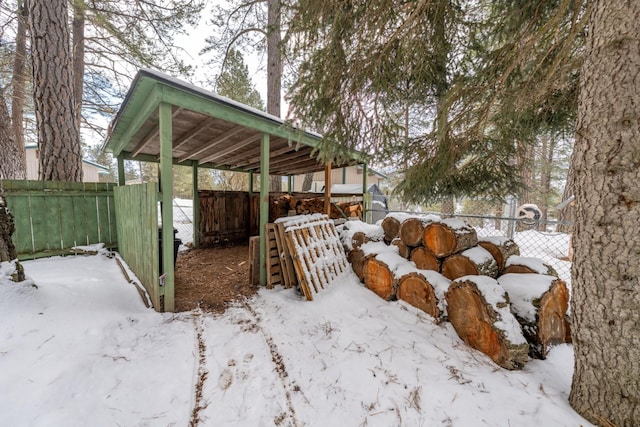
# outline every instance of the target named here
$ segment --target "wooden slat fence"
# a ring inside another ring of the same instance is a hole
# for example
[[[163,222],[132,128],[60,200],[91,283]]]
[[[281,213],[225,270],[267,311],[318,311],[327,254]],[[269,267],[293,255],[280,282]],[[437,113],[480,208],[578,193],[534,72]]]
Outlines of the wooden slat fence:
[[[162,311],[161,298],[163,291],[159,281],[158,203],[157,186],[154,182],[117,187],[115,191],[115,203],[118,214],[116,218],[119,239],[118,251],[131,269],[140,280],[147,291],[156,310]]]
[[[75,246],[103,243],[108,247],[117,246],[117,236],[115,214],[114,193],[115,183],[50,182],[23,180],[4,180],[2,184],[9,209],[13,215],[16,230],[13,237],[19,259],[30,259],[67,253]]]

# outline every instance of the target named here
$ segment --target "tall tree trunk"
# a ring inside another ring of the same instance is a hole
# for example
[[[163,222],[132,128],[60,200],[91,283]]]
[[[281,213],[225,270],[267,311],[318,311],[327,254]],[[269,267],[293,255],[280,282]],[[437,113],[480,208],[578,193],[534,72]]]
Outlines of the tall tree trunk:
[[[82,181],[82,157],[73,90],[72,69],[72,59],[70,47],[69,27],[67,21],[68,14],[67,0],[29,0],[29,24],[31,35],[31,51],[33,66],[33,93],[36,117],[40,166],[39,179],[44,180],[73,181]]]
[[[82,119],[82,109],[83,89],[85,60],[84,56],[85,50],[85,36],[84,32],[85,22],[85,14],[86,6],[83,0],[74,0],[73,5],[73,18],[72,25],[73,47],[73,86],[75,107],[78,130],[79,133]]]
[[[16,143],[14,130],[5,100],[4,89],[0,84],[0,154],[0,179],[24,179],[25,177],[24,155],[24,145],[21,150]]]
[[[282,68],[280,48],[281,38],[281,9],[280,0],[268,0],[267,44],[267,112],[272,115],[280,117],[281,113],[281,107],[280,103],[281,93]],[[282,181],[280,176],[270,176],[270,191],[278,192],[282,190]]]
[[[572,224],[566,224],[562,223],[558,224],[557,230],[558,232],[571,233],[573,230],[573,223],[575,219],[575,210],[574,203],[570,203],[559,211],[559,221],[564,222],[569,222]],[[564,201],[575,195],[573,186],[574,176],[573,168],[569,166],[565,185],[562,196],[562,201]]]
[[[517,169],[522,176],[525,187],[518,195],[518,204],[531,203],[531,192],[535,187],[533,165],[534,165],[535,151],[533,145],[520,141],[515,142],[520,146],[519,153],[516,160]]]
[[[585,61],[582,70],[575,144],[572,163],[575,175],[576,217],[574,240],[575,251],[572,275],[572,325],[575,359],[575,369],[569,401],[576,411],[598,425],[639,426],[640,422],[640,273],[638,265],[640,250],[640,233],[636,232],[640,215],[640,170],[638,163],[640,152],[640,93],[635,86],[640,76],[640,2],[627,0],[594,1],[589,19]]]
[[[554,138],[544,135],[543,138],[543,148],[541,158],[540,192],[540,197],[538,205],[541,213],[540,221],[537,228],[541,231],[545,231],[548,217],[548,208],[549,196],[551,185],[551,178],[554,152],[555,150],[556,142]]]
[[[17,260],[17,253],[11,237],[15,230],[13,218],[7,207],[2,186],[2,182],[0,179],[0,262],[7,262],[14,261],[16,270],[14,274],[12,274],[12,280],[16,282],[24,281],[25,277],[23,268]]]
[[[23,1],[18,1],[16,40],[16,49],[14,59],[12,82],[11,113],[11,121],[16,144],[19,155],[13,160],[17,162],[16,169],[21,168],[24,172],[13,178],[24,179],[26,176],[26,157],[24,137],[24,128],[23,124],[25,99],[26,73],[26,53],[27,8]]]
[[[308,173],[304,175],[304,178],[302,186],[302,191],[305,192],[310,191],[312,186],[314,173]]]

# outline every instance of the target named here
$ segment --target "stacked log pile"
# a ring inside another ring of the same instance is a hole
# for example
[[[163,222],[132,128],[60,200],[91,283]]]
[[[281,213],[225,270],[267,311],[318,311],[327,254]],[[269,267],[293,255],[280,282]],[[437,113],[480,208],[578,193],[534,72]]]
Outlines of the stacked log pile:
[[[566,318],[569,297],[566,285],[549,266],[538,259],[519,256],[519,248],[513,241],[504,237],[487,237],[478,239],[475,229],[459,219],[441,219],[435,216],[422,217],[391,213],[378,226],[366,225],[357,221],[341,230],[342,241],[354,271],[366,287],[384,299],[390,301],[401,299],[431,315],[437,323],[448,319],[466,343],[488,355],[499,365],[508,369],[519,369],[526,363],[527,355],[544,359],[551,345],[570,341],[569,325]]]
[[[270,202],[269,221],[272,222],[280,218],[294,215],[325,214],[324,197],[319,197],[303,198],[299,196],[298,197],[288,194],[270,196]],[[330,219],[349,218],[353,218],[362,219],[362,206],[361,202],[356,201],[354,202],[341,202],[331,204]]]

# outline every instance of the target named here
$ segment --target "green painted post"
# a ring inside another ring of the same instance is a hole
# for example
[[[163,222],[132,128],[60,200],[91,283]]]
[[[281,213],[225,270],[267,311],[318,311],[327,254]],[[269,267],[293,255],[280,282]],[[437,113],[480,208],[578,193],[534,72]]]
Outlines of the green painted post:
[[[347,172],[346,167],[343,167],[342,170],[342,184],[346,184],[346,174]]]
[[[293,177],[292,175],[288,175],[287,177],[288,181],[288,192],[290,195],[293,191]]]
[[[367,185],[368,166],[367,164],[363,164],[363,211],[364,209],[363,218],[364,222],[369,222],[368,219],[370,212],[369,213],[370,206],[367,206],[365,202],[366,201]]]
[[[193,192],[193,206],[192,204],[193,220],[192,224],[193,226],[193,244],[195,248],[199,248],[199,223],[200,211],[198,191],[198,162],[194,161],[192,165],[192,176],[193,182],[192,186]]]
[[[124,162],[124,158],[122,154],[121,154],[117,156],[117,163],[118,179],[118,183],[120,186],[124,186],[126,182],[125,175]]]
[[[253,196],[254,182],[254,174],[253,172],[249,172],[249,185],[248,192],[250,197]]]
[[[162,102],[159,106],[160,162],[160,168],[162,188],[161,198],[162,204],[162,235],[163,247],[161,248],[163,257],[164,285],[164,311],[171,312],[175,311],[174,302],[174,262],[173,243],[174,239],[173,228],[173,209],[172,190],[173,186],[172,155],[172,110],[170,104]]]
[[[268,223],[269,209],[269,163],[270,141],[269,134],[263,132],[261,147],[261,165],[260,188],[260,222],[259,226],[260,244],[260,282],[264,287],[267,283],[266,270],[267,239],[266,230],[266,224]]]

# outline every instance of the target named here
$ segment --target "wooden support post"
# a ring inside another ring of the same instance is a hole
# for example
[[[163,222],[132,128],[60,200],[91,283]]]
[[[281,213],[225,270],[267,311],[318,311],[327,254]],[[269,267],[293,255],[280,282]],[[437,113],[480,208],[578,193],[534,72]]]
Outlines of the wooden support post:
[[[199,231],[200,211],[198,189],[198,162],[195,160],[192,164],[192,178],[193,182],[192,186],[193,192],[192,203],[193,221],[192,219],[193,237],[193,245],[195,248],[199,248]]]
[[[126,183],[125,175],[124,162],[124,158],[122,153],[117,156],[117,162],[118,180],[118,184],[123,187]]]
[[[160,150],[160,167],[162,187],[161,199],[162,205],[162,239],[163,243],[162,247],[164,279],[164,311],[171,312],[175,311],[174,300],[174,262],[173,243],[174,239],[173,228],[173,206],[172,193],[173,185],[172,162],[172,130],[171,105],[163,102],[159,106]]]
[[[292,175],[288,175],[287,178],[287,184],[288,194],[291,194],[293,191],[293,177]]]
[[[363,202],[363,221],[366,222],[371,222],[367,219],[369,219],[369,216],[371,213],[370,209],[372,208],[365,203],[368,184],[367,182],[368,170],[368,166],[367,164],[363,164],[363,198],[362,196]]]
[[[248,193],[250,197],[253,196],[254,184],[254,174],[253,172],[249,172],[249,184]]]
[[[325,182],[324,201],[325,212],[329,217],[331,213],[331,162],[327,162],[325,166],[324,181]]]
[[[268,223],[269,211],[269,167],[270,139],[269,134],[263,132],[261,146],[261,159],[260,194],[260,220],[259,224],[260,244],[260,284],[266,286],[267,282],[266,265],[267,244],[266,225]]]

